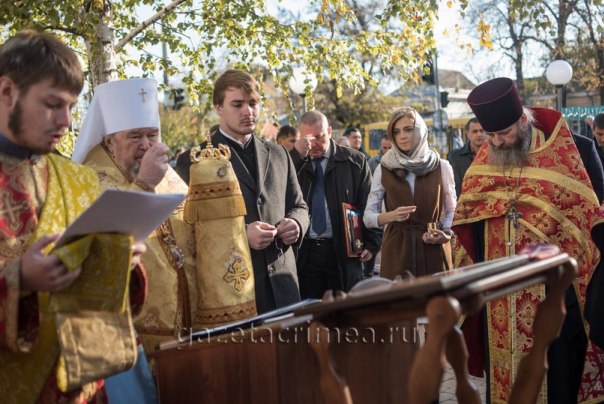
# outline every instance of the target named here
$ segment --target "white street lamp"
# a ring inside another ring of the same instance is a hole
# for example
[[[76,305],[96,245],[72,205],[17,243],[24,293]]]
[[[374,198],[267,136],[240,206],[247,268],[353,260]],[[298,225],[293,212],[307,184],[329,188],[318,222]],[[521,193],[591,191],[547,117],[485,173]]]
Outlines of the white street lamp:
[[[573,70],[571,65],[567,61],[563,60],[555,60],[549,64],[546,70],[546,77],[548,81],[556,87],[557,91],[557,108],[560,112],[564,106],[563,93],[563,88],[572,78]]]
[[[291,90],[295,93],[301,96],[303,101],[303,113],[307,112],[306,111],[306,88],[309,87],[311,92],[315,89],[318,83],[316,76],[311,72],[306,71],[305,69],[300,68],[296,68],[293,70],[293,74],[288,83]]]

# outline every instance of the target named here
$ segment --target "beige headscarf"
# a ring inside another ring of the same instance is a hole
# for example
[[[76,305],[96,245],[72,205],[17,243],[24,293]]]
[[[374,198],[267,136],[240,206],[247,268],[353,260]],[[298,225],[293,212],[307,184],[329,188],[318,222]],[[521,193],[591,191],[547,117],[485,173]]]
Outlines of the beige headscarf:
[[[436,151],[428,147],[428,131],[427,126],[423,119],[417,111],[410,107],[406,107],[396,110],[392,115],[387,130],[388,137],[394,146],[382,157],[381,164],[386,168],[394,171],[402,169],[406,171],[411,172],[418,176],[423,176],[431,172],[437,168],[439,164],[439,156]],[[407,153],[403,152],[397,145],[393,133],[393,128],[397,121],[404,117],[410,117],[415,121],[411,152]]]

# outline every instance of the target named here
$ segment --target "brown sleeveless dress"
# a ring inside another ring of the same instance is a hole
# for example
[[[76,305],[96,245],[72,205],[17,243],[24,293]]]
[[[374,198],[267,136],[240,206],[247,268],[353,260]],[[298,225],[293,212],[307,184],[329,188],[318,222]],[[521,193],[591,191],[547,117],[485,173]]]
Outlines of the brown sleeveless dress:
[[[398,275],[402,275],[406,270],[415,276],[427,275],[443,271],[447,269],[445,253],[442,244],[425,244],[422,239],[422,235],[426,232],[428,223],[439,221],[444,210],[441,174],[441,164],[435,170],[424,176],[416,176],[415,181],[415,190],[413,194],[407,181],[400,176],[402,170],[391,171],[382,166],[382,183],[385,190],[384,200],[386,211],[391,211],[401,206],[416,206],[416,210],[407,221],[389,223],[385,228],[381,249],[381,263],[380,276],[391,279]]]

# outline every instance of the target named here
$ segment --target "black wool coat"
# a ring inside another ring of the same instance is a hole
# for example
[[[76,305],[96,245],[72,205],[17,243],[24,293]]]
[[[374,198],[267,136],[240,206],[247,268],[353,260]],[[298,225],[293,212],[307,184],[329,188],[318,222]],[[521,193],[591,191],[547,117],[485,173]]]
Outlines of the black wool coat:
[[[372,176],[367,160],[361,152],[338,145],[330,139],[332,153],[327,163],[324,176],[325,184],[325,192],[333,234],[334,242],[341,279],[344,291],[348,291],[356,283],[362,279],[362,264],[358,257],[347,257],[345,230],[343,222],[342,203],[354,204],[363,214],[371,187]],[[295,148],[290,153],[297,171],[298,179],[305,201],[310,207],[312,199],[313,184],[315,175],[311,157],[302,158]],[[367,228],[362,223],[363,229],[364,247],[374,255],[379,251],[381,240],[381,231]],[[303,243],[298,258],[298,270],[301,270],[304,266],[307,255]]]
[[[282,146],[262,140],[254,136],[253,140],[255,149],[257,178],[256,182],[235,151],[231,149],[231,162],[242,192],[246,208],[245,224],[260,221],[275,225],[284,217],[295,220],[300,226],[301,234],[297,245],[289,246],[282,246],[276,241],[263,250],[251,250],[255,283],[256,304],[259,314],[300,300],[296,266],[296,257],[297,249],[309,226],[308,208],[302,196],[293,163],[287,152]],[[190,157],[190,149],[180,156],[177,162],[176,170],[188,184],[189,179]],[[230,147],[227,138],[217,132],[211,139],[215,148],[220,144]],[[269,273],[278,275],[269,277]],[[204,148],[206,143],[199,145]]]

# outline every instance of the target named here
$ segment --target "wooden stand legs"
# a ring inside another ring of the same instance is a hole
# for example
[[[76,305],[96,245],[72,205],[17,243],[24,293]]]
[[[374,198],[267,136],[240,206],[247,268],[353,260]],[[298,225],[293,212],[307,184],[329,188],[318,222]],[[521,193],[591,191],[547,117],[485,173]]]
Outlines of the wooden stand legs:
[[[410,382],[410,403],[427,403],[438,402],[440,385],[446,363],[445,354],[445,348],[451,331],[460,317],[461,309],[457,300],[449,297],[439,296],[430,300],[426,308],[426,312],[429,320],[427,337],[425,344],[416,355],[411,371]]]
[[[575,272],[571,266],[561,267],[561,276],[550,288],[545,299],[538,307],[533,326],[533,345],[530,351],[520,362],[516,379],[509,400],[510,404],[535,402],[539,393],[540,388],[548,368],[547,359],[547,351],[551,343],[556,339],[560,332],[566,315],[565,300],[565,293],[575,277]]]
[[[352,404],[352,400],[349,387],[344,379],[337,375],[331,360],[329,353],[329,330],[318,322],[314,321],[309,325],[311,338],[310,343],[318,359],[320,371],[320,386],[326,403],[341,404]]]
[[[426,313],[429,320],[426,342],[414,358],[409,380],[409,402],[423,404],[438,402],[441,382],[447,360],[451,365],[455,373],[457,381],[456,394],[459,402],[477,404],[481,402],[478,391],[469,378],[467,362],[468,353],[462,333],[456,325],[461,315],[460,303],[454,298],[446,296],[439,296],[431,299],[426,306]],[[565,316],[565,293],[575,276],[572,266],[561,266],[559,275],[549,281],[550,287],[546,299],[539,305],[533,326],[534,339],[532,349],[521,361],[509,402],[514,403],[534,402],[538,395],[542,381],[547,371],[547,350],[552,341],[558,336]],[[345,380],[337,375],[329,354],[329,330],[320,323],[315,321],[310,324],[312,338],[311,345],[317,356],[321,371],[320,383],[325,402],[340,404],[352,404],[350,390]]]
[[[480,395],[478,389],[469,379],[468,360],[469,355],[462,331],[455,325],[449,334],[446,351],[447,359],[451,365],[455,373],[457,385],[456,386],[456,395],[459,403],[470,403],[481,404]]]

